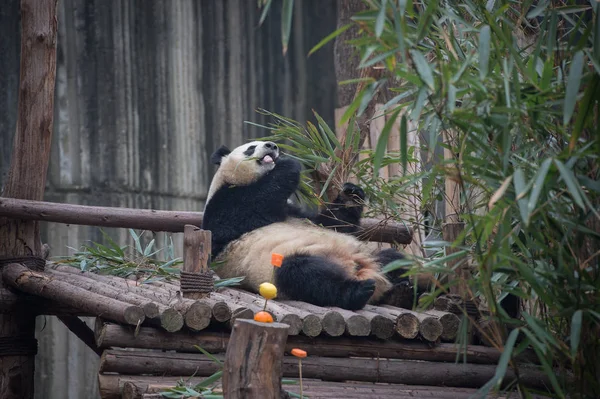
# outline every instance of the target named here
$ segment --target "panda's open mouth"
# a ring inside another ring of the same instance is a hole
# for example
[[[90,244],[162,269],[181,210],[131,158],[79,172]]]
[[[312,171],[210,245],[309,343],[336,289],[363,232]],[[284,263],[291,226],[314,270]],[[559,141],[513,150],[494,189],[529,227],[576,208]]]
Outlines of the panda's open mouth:
[[[277,153],[274,152],[270,152],[266,154],[261,158],[257,161],[261,164],[267,164],[274,163],[277,159],[278,158]]]

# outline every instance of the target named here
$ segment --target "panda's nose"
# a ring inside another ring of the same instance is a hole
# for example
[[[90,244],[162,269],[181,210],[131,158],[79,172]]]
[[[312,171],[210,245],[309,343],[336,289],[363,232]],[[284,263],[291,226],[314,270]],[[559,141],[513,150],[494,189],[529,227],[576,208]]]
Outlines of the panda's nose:
[[[267,142],[266,141],[265,146],[267,149],[276,150],[278,149],[278,147],[275,143],[271,142]]]

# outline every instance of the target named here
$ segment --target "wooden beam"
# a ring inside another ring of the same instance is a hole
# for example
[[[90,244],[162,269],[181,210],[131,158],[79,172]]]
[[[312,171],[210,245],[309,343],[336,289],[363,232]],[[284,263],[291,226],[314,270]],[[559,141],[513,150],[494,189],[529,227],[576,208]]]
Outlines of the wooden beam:
[[[25,220],[33,220],[62,223],[67,224],[129,228],[153,231],[183,232],[186,224],[200,226],[202,222],[202,212],[161,211],[157,210],[107,207],[65,204],[0,197],[0,217],[7,217]],[[402,224],[389,219],[363,218],[359,229],[355,234],[358,238],[365,240],[404,244],[409,244],[412,240],[412,230]]]
[[[313,378],[328,381],[351,381],[457,387],[480,388],[495,375],[496,365],[490,364],[456,363],[390,359],[380,358],[337,358],[310,356],[310,351],[307,358],[302,359],[302,374],[304,378]],[[220,370],[222,366],[203,354],[186,354],[171,352],[108,350],[103,353],[100,368],[101,373],[115,373],[131,375],[153,375],[157,376],[182,375],[209,376]],[[523,383],[529,387],[543,389],[550,386],[549,379],[540,371],[535,368],[521,365],[519,369]],[[298,377],[298,359],[291,356],[284,356],[281,371],[284,378]],[[507,384],[515,380],[515,374],[509,369],[503,382]],[[223,355],[214,355],[221,361],[225,360]]]
[[[86,323],[76,316],[58,316],[58,319],[74,334],[91,349],[99,356],[101,356],[103,351],[96,346],[94,334],[93,330],[88,327]]]
[[[11,198],[20,198],[30,200],[43,200],[53,131],[54,93],[56,73],[57,21],[57,0],[21,0],[21,36],[20,77],[18,103],[18,113],[10,166],[2,195]],[[34,397],[34,368],[37,345],[35,338],[35,314],[22,307],[19,312],[0,314],[0,365],[0,397],[4,399],[29,399]],[[40,238],[38,221],[30,220],[22,220],[0,217],[0,257],[42,256],[42,246]],[[0,290],[5,286],[0,280]]]
[[[367,398],[388,399],[404,399],[425,398],[448,399],[468,399],[477,392],[470,388],[435,387],[412,385],[382,384],[348,382],[342,383],[309,379],[305,379],[303,383],[305,396],[310,398],[361,399]],[[100,393],[101,399],[133,399],[160,398],[160,393],[175,386],[181,377],[190,386],[201,382],[204,378],[187,376],[173,377],[137,376],[98,374]],[[295,384],[284,385],[284,389],[290,392],[299,393],[299,386],[297,378]],[[549,399],[534,394],[531,399]]]
[[[461,361],[465,360],[470,363],[487,364],[497,364],[501,353],[494,348],[472,345],[462,348],[455,344],[438,344],[432,347],[429,343],[418,341],[397,341],[393,340],[381,341],[366,338],[328,337],[318,337],[312,338],[300,336],[289,336],[287,340],[286,352],[296,347],[302,348],[309,353],[317,353],[321,356],[334,357],[382,357],[400,359],[420,360],[442,362],[455,362],[457,358]],[[229,339],[229,332],[204,331],[196,334],[185,332],[169,333],[149,327],[141,327],[135,335],[135,328],[97,321],[95,328],[96,342],[100,348],[122,347],[144,349],[158,349],[185,352],[197,353],[197,345],[211,353],[225,353]],[[536,360],[536,356],[528,351],[517,358],[531,363]]]

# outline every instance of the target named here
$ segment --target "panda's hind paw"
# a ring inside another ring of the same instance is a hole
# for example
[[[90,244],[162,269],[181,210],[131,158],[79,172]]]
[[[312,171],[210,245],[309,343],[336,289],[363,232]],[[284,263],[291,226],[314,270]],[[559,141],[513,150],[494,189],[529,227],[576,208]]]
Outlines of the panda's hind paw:
[[[363,308],[367,303],[374,293],[376,286],[376,281],[372,279],[363,280],[353,281],[352,286],[348,288],[346,295],[346,300],[344,304],[339,307],[345,308],[349,310],[358,310]]]

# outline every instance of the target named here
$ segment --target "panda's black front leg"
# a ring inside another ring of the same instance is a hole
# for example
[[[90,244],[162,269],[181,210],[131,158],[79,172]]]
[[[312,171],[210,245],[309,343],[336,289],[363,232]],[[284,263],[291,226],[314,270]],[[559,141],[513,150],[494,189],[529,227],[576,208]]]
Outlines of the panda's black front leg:
[[[357,231],[360,224],[360,220],[362,216],[364,202],[366,197],[363,189],[358,186],[351,183],[345,183],[342,190],[338,195],[336,199],[311,220],[315,223],[327,227],[332,228],[339,232],[346,233],[353,233]]]
[[[287,199],[297,190],[300,180],[301,164],[295,159],[283,156],[279,158],[275,161],[275,166],[272,170],[253,185],[248,187],[248,198],[261,209],[275,209],[285,215],[287,208]]]

